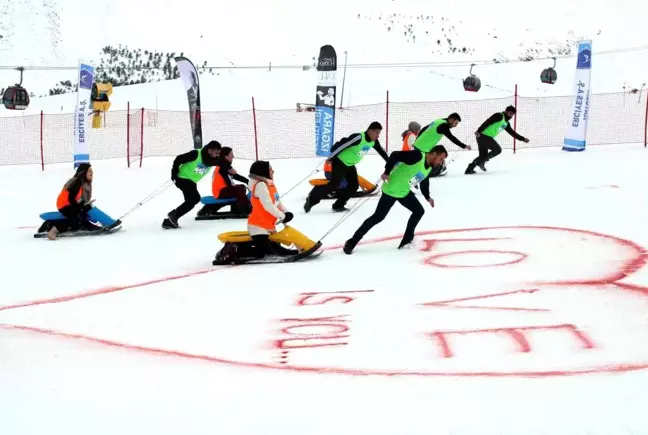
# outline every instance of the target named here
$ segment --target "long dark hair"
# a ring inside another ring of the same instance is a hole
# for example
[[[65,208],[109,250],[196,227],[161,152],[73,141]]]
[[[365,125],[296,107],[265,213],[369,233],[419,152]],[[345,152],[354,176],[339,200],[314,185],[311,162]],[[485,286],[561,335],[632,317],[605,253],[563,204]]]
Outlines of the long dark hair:
[[[224,166],[231,167],[231,162],[230,162],[225,158],[233,151],[231,147],[224,147],[220,149],[218,160],[219,164],[220,167]]]

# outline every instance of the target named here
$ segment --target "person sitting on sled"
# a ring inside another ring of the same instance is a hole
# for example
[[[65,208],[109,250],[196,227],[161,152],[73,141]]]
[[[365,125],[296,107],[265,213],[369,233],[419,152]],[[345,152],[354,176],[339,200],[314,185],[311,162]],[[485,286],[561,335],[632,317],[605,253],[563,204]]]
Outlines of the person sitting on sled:
[[[265,161],[255,161],[250,168],[248,187],[251,193],[252,210],[248,218],[248,232],[252,238],[253,251],[252,255],[258,258],[262,258],[268,255],[286,256],[299,254],[298,250],[284,248],[281,244],[270,241],[269,237],[272,233],[276,233],[276,224],[280,222],[286,224],[292,220],[294,216],[282,203],[273,180],[274,171],[269,162]]]
[[[44,225],[48,225],[47,232],[47,237],[51,240],[55,240],[59,233],[77,231],[82,229],[88,231],[96,231],[105,229],[103,226],[97,225],[90,220],[88,214],[92,209],[92,192],[93,170],[89,163],[81,163],[78,167],[73,177],[66,182],[57,199],[57,210],[67,219],[50,222],[45,222]],[[120,225],[121,221],[117,220],[110,226],[113,227]]]
[[[236,199],[236,211],[244,215],[249,215],[251,208],[251,204],[246,193],[246,185],[242,184],[235,184],[231,181],[235,180],[246,184],[250,181],[245,177],[240,175],[233,169],[232,164],[234,156],[232,148],[228,147],[223,147],[220,151],[218,159],[218,163],[215,167],[212,179],[212,194],[215,199],[227,199],[232,198]],[[217,212],[219,207],[218,205],[207,204],[199,211],[198,215],[212,214]]]
[[[373,193],[378,187],[363,177],[359,175],[357,177],[360,189],[352,196],[357,197]],[[339,184],[335,190],[325,196],[326,198],[333,199],[337,198],[338,192],[341,190],[347,188],[348,183],[345,177]],[[326,160],[323,167],[325,179],[330,182],[332,179],[332,164],[330,160]],[[320,180],[311,180],[311,185],[319,185]]]

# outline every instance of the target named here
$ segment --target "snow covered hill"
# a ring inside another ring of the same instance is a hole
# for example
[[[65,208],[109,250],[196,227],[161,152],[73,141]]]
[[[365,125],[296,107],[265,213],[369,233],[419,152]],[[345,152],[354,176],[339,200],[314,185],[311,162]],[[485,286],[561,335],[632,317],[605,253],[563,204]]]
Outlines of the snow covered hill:
[[[315,77],[314,70],[278,69],[280,65],[310,65],[321,44],[332,44],[337,50],[341,68],[347,51],[350,64],[398,62],[463,62],[548,57],[567,52],[581,38],[593,38],[593,92],[621,92],[625,86],[641,88],[648,63],[648,50],[603,54],[617,48],[641,46],[648,33],[642,23],[644,5],[630,0],[607,1],[564,0],[557,9],[544,3],[525,0],[493,8],[486,2],[467,0],[445,7],[415,0],[331,0],[325,4],[335,13],[315,14],[296,0],[280,0],[271,3],[247,0],[233,3],[222,0],[188,6],[186,1],[162,0],[152,9],[149,4],[120,0],[93,2],[89,9],[78,0],[12,0],[3,5],[0,13],[3,35],[0,43],[1,65],[74,66],[80,57],[95,59],[101,47],[109,44],[185,53],[191,58],[222,66],[275,65],[275,69],[222,69],[217,76],[202,75],[204,110],[249,110],[253,95],[259,109],[294,108],[296,102],[311,102]],[[525,96],[565,95],[571,93],[574,58],[558,59],[558,81],[553,87],[539,83],[540,70],[553,64],[551,60],[475,66],[474,71],[485,85],[477,95],[463,92],[460,80],[468,74],[469,65],[452,66],[381,68],[350,68],[347,73],[344,105],[358,105],[384,101],[386,89],[394,101],[420,101],[502,97],[512,94],[515,83]],[[116,88],[112,98],[114,110],[125,109],[127,105],[165,110],[185,110],[181,84],[173,81]],[[27,71],[23,85],[36,94],[44,93],[59,80],[75,80],[73,71]],[[69,113],[74,109],[75,95],[35,98],[26,114],[43,110],[49,113]],[[18,80],[18,72],[3,70],[0,74],[0,82],[7,86]],[[0,115],[18,115],[2,110]]]

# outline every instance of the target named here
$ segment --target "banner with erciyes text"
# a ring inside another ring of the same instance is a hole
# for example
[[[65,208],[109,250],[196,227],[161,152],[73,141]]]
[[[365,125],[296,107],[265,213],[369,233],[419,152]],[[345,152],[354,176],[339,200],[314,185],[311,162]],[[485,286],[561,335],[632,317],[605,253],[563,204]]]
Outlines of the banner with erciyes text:
[[[91,124],[91,92],[94,81],[95,73],[95,68],[90,63],[81,61],[79,64],[78,77],[77,104],[76,104],[74,120],[74,141],[73,145],[74,167],[78,167],[82,163],[87,163],[90,161],[89,148],[89,135]]]
[[[575,83],[568,123],[567,131],[564,139],[563,148],[564,151],[584,151],[586,147],[586,143],[590,98],[592,44],[591,41],[582,41],[579,43],[575,78]]]

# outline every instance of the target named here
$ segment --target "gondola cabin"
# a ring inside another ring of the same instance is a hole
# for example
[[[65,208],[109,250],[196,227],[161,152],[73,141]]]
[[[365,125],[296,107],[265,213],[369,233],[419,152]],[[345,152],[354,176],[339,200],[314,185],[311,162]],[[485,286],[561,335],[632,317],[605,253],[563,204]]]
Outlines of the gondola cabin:
[[[555,84],[557,80],[557,73],[555,69],[551,68],[545,68],[541,73],[540,78],[542,83],[547,84]]]
[[[470,75],[465,79],[463,81],[463,86],[465,91],[470,92],[478,92],[481,88],[481,81],[478,77],[474,75]]]
[[[542,83],[547,84],[552,84],[556,83],[557,79],[557,73],[555,69],[556,67],[556,58],[553,58],[554,63],[552,67],[547,68],[542,71],[540,77]]]
[[[469,76],[463,80],[463,86],[465,91],[470,92],[478,92],[481,88],[481,80],[475,75],[474,75],[472,71],[475,64],[472,64],[470,69]]]
[[[20,86],[10,86],[4,91],[3,98],[3,103],[6,109],[11,110],[24,110],[28,108],[30,101],[29,94],[26,89]]]

